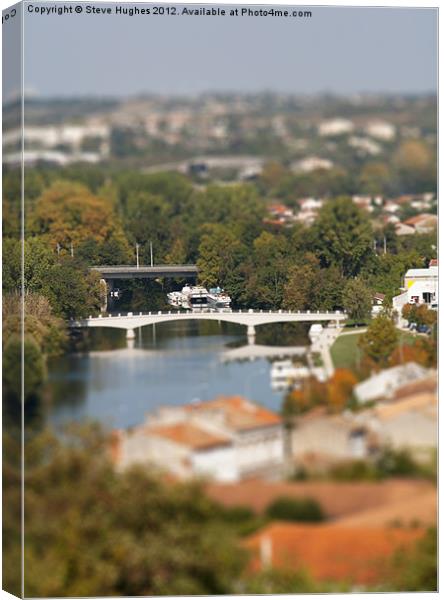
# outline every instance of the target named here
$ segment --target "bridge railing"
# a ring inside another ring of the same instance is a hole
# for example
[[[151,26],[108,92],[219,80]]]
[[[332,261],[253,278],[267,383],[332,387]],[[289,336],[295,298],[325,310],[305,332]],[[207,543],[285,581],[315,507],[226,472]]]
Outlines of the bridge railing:
[[[241,310],[226,309],[220,311],[216,309],[209,309],[199,312],[188,311],[184,312],[179,310],[139,312],[137,313],[132,312],[122,313],[109,313],[96,316],[89,315],[88,320],[111,318],[138,318],[144,316],[190,315],[203,314],[234,314],[232,315],[241,314],[245,315],[248,314],[255,315],[259,314],[282,315],[321,315],[330,316],[334,318],[347,316],[347,313],[343,311],[312,311],[308,310],[304,311],[295,311],[289,310],[285,311],[281,309],[274,311],[271,310],[265,311],[261,309],[257,310],[249,309]],[[79,321],[86,320],[83,318],[77,319],[71,318],[70,321]]]

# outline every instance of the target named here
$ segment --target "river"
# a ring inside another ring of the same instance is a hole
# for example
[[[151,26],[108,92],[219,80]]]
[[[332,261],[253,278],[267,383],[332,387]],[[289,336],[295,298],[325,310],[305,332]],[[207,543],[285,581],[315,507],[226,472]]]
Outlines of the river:
[[[234,324],[196,321],[179,321],[138,329],[132,348],[127,347],[124,330],[92,330],[88,332],[87,351],[69,354],[50,361],[45,395],[48,400],[47,417],[50,423],[56,426],[70,421],[88,419],[98,420],[106,427],[129,427],[142,423],[145,414],[162,405],[180,405],[199,400],[208,400],[220,395],[242,395],[276,411],[280,410],[283,393],[271,390],[270,369],[271,363],[269,358],[229,362],[223,361],[227,351],[247,344],[245,328]],[[258,329],[257,343],[270,345],[302,346],[308,343],[306,327],[299,325],[269,325]]]

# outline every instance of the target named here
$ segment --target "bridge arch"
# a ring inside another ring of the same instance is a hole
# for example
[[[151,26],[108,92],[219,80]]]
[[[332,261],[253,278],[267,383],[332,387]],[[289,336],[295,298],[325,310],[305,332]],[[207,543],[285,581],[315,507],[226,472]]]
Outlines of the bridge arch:
[[[166,312],[156,312],[134,314],[130,312],[124,315],[90,317],[86,319],[70,320],[70,327],[76,328],[91,327],[112,328],[123,329],[127,331],[127,339],[133,339],[135,335],[134,330],[145,326],[175,321],[200,320],[208,320],[231,323],[246,326],[249,340],[254,343],[255,331],[256,327],[264,324],[296,322],[334,322],[337,327],[347,318],[346,314],[339,311],[332,312],[268,311],[255,311],[251,309],[246,311],[206,312],[201,313],[172,311]]]

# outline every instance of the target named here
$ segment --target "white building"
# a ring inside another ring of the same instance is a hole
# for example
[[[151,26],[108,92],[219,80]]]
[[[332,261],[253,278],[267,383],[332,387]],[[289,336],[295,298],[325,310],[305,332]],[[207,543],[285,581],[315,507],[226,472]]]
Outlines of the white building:
[[[325,137],[332,137],[346,134],[352,132],[354,129],[354,125],[352,121],[346,119],[340,118],[336,118],[327,120],[321,122],[318,127],[318,132],[320,136]]]
[[[131,430],[115,432],[113,448],[113,460],[120,469],[136,464],[150,464],[181,478],[201,476],[221,481],[237,481],[248,476],[278,473],[284,463],[284,434],[281,420],[278,415],[241,397],[221,397],[214,400],[178,407],[164,407],[148,417],[145,423]]]
[[[319,157],[314,156],[310,156],[303,159],[292,164],[290,168],[294,172],[311,172],[320,169],[327,170],[333,168],[333,162],[327,159],[323,159]]]
[[[405,304],[425,304],[430,308],[436,309],[438,306],[438,266],[434,265],[427,268],[417,269],[409,269],[405,275],[404,280],[404,292],[393,298],[393,307],[400,314]]]
[[[365,132],[370,136],[383,141],[390,141],[395,137],[396,133],[396,128],[393,124],[383,121],[373,121],[368,124],[365,129]]]
[[[362,404],[383,399],[391,399],[397,390],[404,386],[417,380],[425,377],[428,373],[427,369],[413,362],[410,362],[405,364],[386,369],[372,376],[358,384],[354,388],[354,394],[358,402]]]

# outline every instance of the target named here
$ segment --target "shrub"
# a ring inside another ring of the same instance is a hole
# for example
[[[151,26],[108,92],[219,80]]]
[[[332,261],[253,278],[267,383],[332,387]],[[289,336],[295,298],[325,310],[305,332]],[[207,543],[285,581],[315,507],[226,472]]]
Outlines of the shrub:
[[[311,522],[319,522],[325,519],[324,511],[316,500],[309,498],[304,498],[280,497],[274,501],[267,507],[266,512],[267,516],[273,519],[288,521]]]

